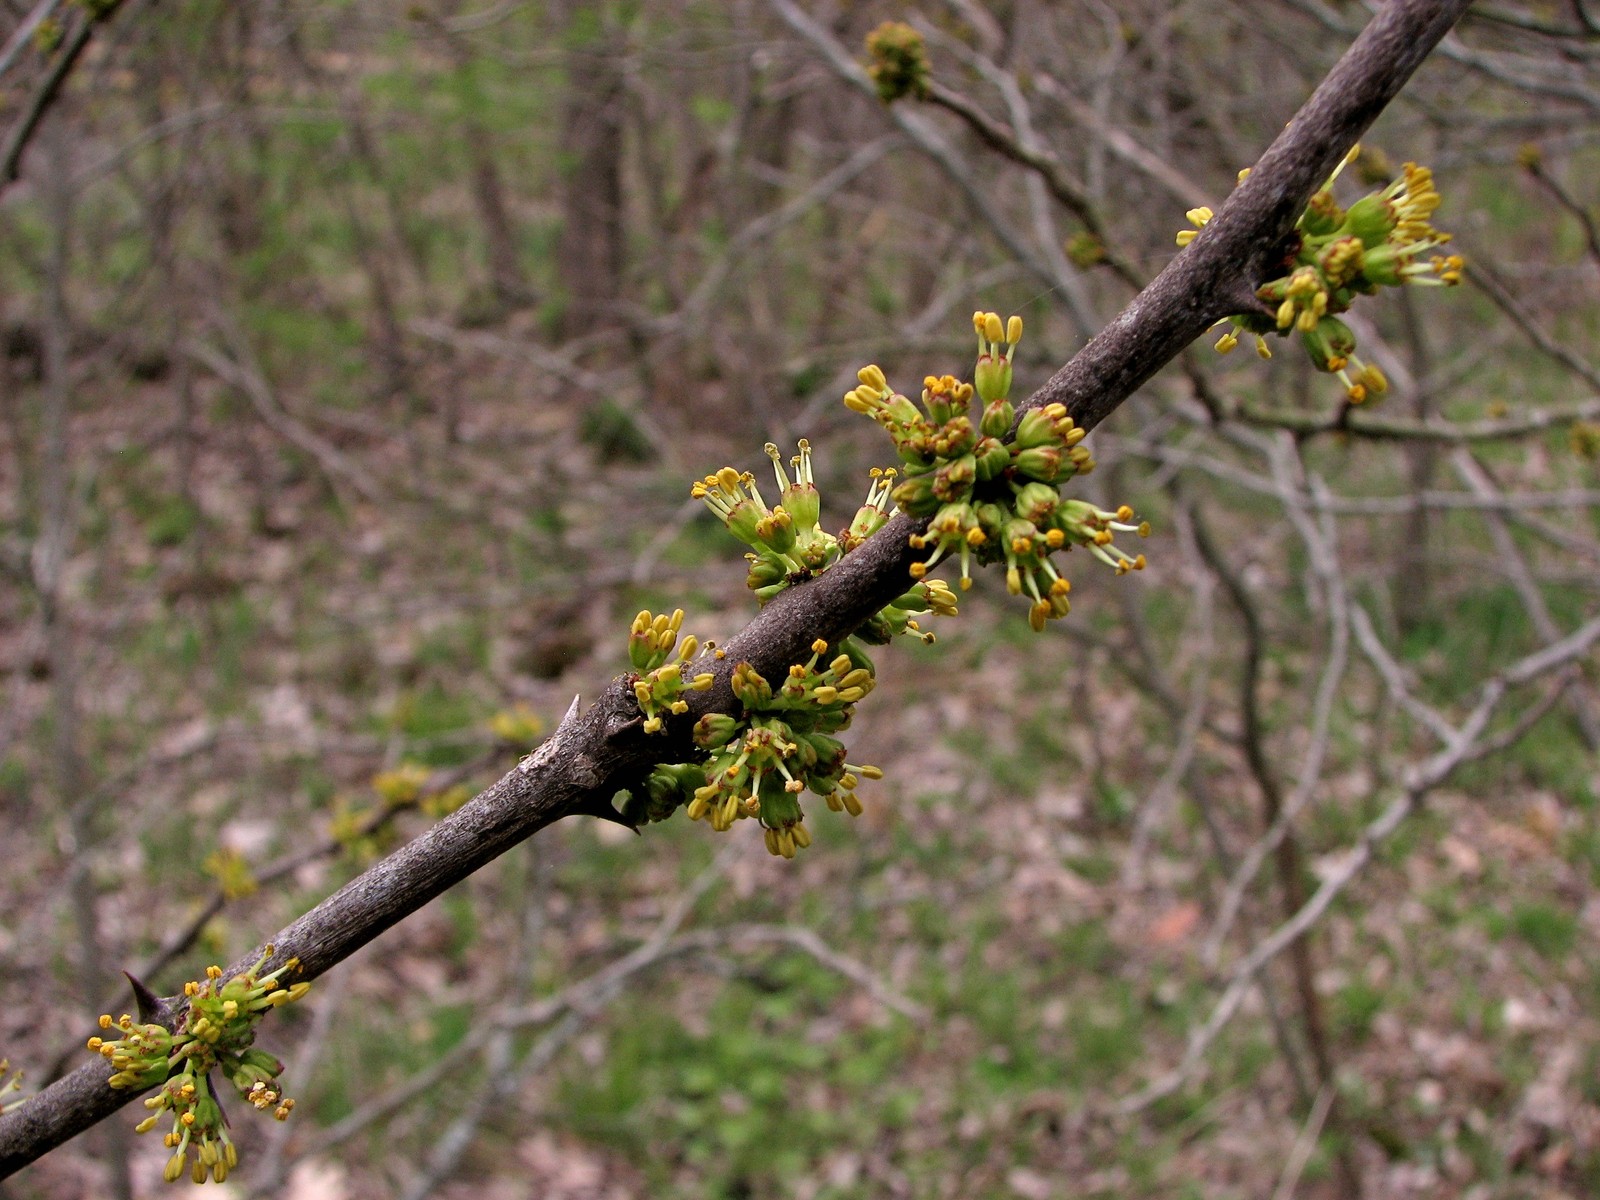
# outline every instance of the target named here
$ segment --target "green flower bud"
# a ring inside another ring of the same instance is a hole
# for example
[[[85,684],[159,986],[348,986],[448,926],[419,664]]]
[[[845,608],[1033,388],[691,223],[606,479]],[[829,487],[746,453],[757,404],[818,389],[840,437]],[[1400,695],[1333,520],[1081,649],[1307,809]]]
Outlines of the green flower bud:
[[[842,770],[847,753],[843,742],[826,734],[813,732],[796,735],[796,741],[802,744],[812,759],[811,774],[836,777]]]
[[[1038,550],[1039,530],[1032,522],[1022,518],[1014,518],[1007,522],[1002,534],[1002,543],[1008,556],[1033,557]]]
[[[1019,475],[1048,483],[1057,479],[1061,470],[1063,458],[1061,449],[1051,446],[1036,446],[1018,451],[1014,456],[1015,465]]]
[[[812,726],[815,731],[832,733],[848,729],[851,723],[852,711],[847,705],[839,707],[818,709],[812,719]]]
[[[1262,285],[1257,290],[1256,295],[1263,303],[1275,308],[1288,298],[1289,277],[1280,277]],[[1275,321],[1265,322],[1273,331],[1278,327]]]
[[[1056,488],[1046,483],[1031,482],[1018,489],[1013,507],[1017,515],[1041,527],[1048,523],[1060,500],[1060,495]]]
[[[900,509],[913,516],[927,516],[936,511],[941,502],[934,490],[934,476],[930,474],[908,476],[894,488],[890,496]]]
[[[1007,399],[1001,398],[985,405],[981,418],[981,433],[987,437],[1000,439],[1008,432],[1015,415],[1014,407]]]
[[[1350,356],[1354,352],[1356,341],[1354,334],[1344,322],[1334,317],[1323,317],[1312,331],[1301,335],[1302,345],[1318,370],[1331,373],[1344,369]]]
[[[771,701],[773,694],[772,688],[766,679],[759,674],[749,662],[745,661],[735,666],[730,683],[735,696],[748,708],[761,708]]]
[[[1013,444],[1019,448],[1024,449],[1059,444],[1060,438],[1056,430],[1056,419],[1042,408],[1034,408],[1025,413],[1018,425],[1017,435]]]
[[[786,582],[789,568],[778,558],[763,547],[760,553],[745,556],[751,563],[746,581],[747,586],[753,590],[774,583]]]
[[[854,636],[872,645],[888,645],[893,639],[896,630],[881,612],[872,616],[857,629]]]
[[[1344,232],[1359,238],[1364,247],[1370,250],[1384,243],[1396,227],[1396,220],[1391,205],[1378,192],[1364,197],[1352,204],[1346,213],[1342,228]]]
[[[1008,446],[993,436],[986,436],[979,441],[974,449],[974,456],[976,464],[976,476],[979,481],[988,481],[1001,475],[1011,465],[1011,452]]]
[[[767,443],[764,449],[773,464],[775,477],[780,491],[780,504],[789,512],[795,524],[797,538],[804,543],[815,535],[820,517],[820,496],[814,482],[810,456],[810,443],[805,439],[799,439],[799,453],[791,461],[796,477],[791,481],[784,468],[781,454],[775,444]]]
[[[974,386],[978,395],[987,405],[1007,397],[1013,378],[1013,368],[1009,359],[995,355],[984,355],[978,359],[974,372]]]
[[[1370,249],[1364,254],[1361,278],[1374,285],[1397,287],[1405,283],[1403,269],[1411,265],[1413,259],[1411,255],[1400,252],[1391,244],[1386,243]]]
[[[646,813],[649,820],[661,820],[689,800],[697,789],[704,786],[706,781],[704,770],[696,764],[668,764],[656,767],[646,778],[646,790],[650,801]]]
[[[756,536],[768,547],[778,554],[784,554],[793,549],[796,543],[795,522],[790,513],[780,506],[761,519],[755,526]]]
[[[738,736],[742,727],[740,721],[730,715],[718,713],[708,713],[700,718],[694,726],[693,737],[696,744],[704,749],[711,750],[721,748]]]
[[[926,423],[921,412],[911,399],[900,393],[892,393],[885,402],[885,413],[890,421],[914,431],[923,431]]]
[[[1317,255],[1317,263],[1327,282],[1336,289],[1357,277],[1363,268],[1364,250],[1360,239],[1353,236],[1345,236],[1331,242]]]
[[[1312,196],[1300,221],[1301,230],[1309,237],[1322,237],[1334,233],[1345,218],[1345,212],[1339,207],[1330,190],[1323,189]]]
[[[761,806],[760,817],[762,824],[770,828],[780,829],[797,823],[802,820],[804,815],[795,794],[786,791],[780,785],[762,786],[760,798]]]

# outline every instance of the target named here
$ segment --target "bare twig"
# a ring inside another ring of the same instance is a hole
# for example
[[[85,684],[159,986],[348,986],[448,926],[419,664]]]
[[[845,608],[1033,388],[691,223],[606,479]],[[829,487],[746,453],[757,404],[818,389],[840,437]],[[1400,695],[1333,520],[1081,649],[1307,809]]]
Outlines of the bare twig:
[[[1273,1200],[1292,1200],[1305,1167],[1315,1149],[1323,1127],[1337,1093],[1336,1085],[1330,1082],[1320,1090],[1285,1163],[1279,1182],[1273,1194]]]
[[[1284,488],[1286,510],[1299,531],[1327,603],[1330,630],[1327,656],[1315,695],[1307,745],[1295,787],[1264,835],[1249,848],[1231,877],[1216,918],[1201,951],[1202,961],[1214,967],[1248,888],[1269,853],[1275,853],[1291,834],[1295,820],[1313,798],[1327,751],[1334,702],[1348,662],[1349,628],[1348,604],[1333,543],[1333,532],[1325,519],[1320,525],[1312,522],[1306,510],[1293,502],[1292,483],[1279,455],[1277,473]],[[1322,492],[1320,484],[1313,480],[1313,489]]]
[[[1499,514],[1487,513],[1484,518],[1496,550],[1496,559],[1516,591],[1536,634],[1548,643],[1561,636],[1543,593],[1534,578],[1524,555]],[[1600,750],[1600,709],[1595,704],[1592,690],[1580,683],[1572,691],[1569,703],[1582,738],[1591,751]],[[1487,471],[1469,451],[1460,448],[1451,456],[1451,463],[1458,476],[1479,496],[1495,496],[1499,490]]]
[[[347,486],[365,501],[376,502],[382,494],[379,485],[358,465],[283,409],[257,364],[251,361],[245,338],[235,330],[226,330],[233,358],[202,342],[189,339],[182,344],[183,351],[225,381],[243,392],[267,427],[291,444],[308,454],[324,472],[336,491]]]
[[[63,0],[39,0],[12,32],[0,52],[0,76],[5,73],[34,36],[40,25],[51,18]]]
[[[1580,659],[1600,640],[1600,620],[1598,616],[1565,638],[1523,658],[1479,687],[1477,702],[1459,726],[1451,726],[1438,716],[1443,749],[1405,770],[1398,792],[1378,816],[1366,825],[1356,843],[1326,871],[1317,890],[1294,915],[1256,945],[1233,967],[1227,984],[1205,1022],[1192,1029],[1185,1053],[1179,1065],[1116,1104],[1117,1111],[1129,1115],[1182,1088],[1200,1063],[1210,1045],[1236,1014],[1262,968],[1309,931],[1375,856],[1377,850],[1437,787],[1446,782],[1460,766],[1504,749],[1508,740],[1483,736],[1510,689],[1531,683]],[[1363,608],[1351,606],[1352,624],[1363,647],[1376,638]],[[1402,697],[1415,706],[1397,675],[1385,673],[1386,684],[1402,689]],[[1524,719],[1515,728],[1519,735],[1531,725]]]

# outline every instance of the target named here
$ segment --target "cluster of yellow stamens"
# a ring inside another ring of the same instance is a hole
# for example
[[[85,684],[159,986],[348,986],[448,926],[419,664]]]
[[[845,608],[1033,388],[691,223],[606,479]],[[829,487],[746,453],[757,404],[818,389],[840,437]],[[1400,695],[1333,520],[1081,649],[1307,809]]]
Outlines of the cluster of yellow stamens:
[[[1375,294],[1380,288],[1407,285],[1451,286],[1459,283],[1465,260],[1455,254],[1428,254],[1449,242],[1451,236],[1432,227],[1431,218],[1441,201],[1429,169],[1407,162],[1398,180],[1342,209],[1331,192],[1339,173],[1360,153],[1357,146],[1348,154],[1327,182],[1311,199],[1296,225],[1297,246],[1289,271],[1259,287],[1257,295],[1268,311],[1235,315],[1214,348],[1226,355],[1237,346],[1240,331],[1253,334],[1261,357],[1271,358],[1266,335],[1297,336],[1316,368],[1340,378],[1350,402],[1357,405],[1386,392],[1389,384],[1380,369],[1355,355],[1356,336],[1337,315],[1348,310],[1357,296]],[[1203,206],[1185,214],[1197,228],[1180,231],[1177,244],[1187,246],[1214,214]]]
[[[1082,546],[1120,572],[1144,567],[1143,555],[1130,556],[1112,544],[1114,532],[1128,530],[1147,535],[1150,526],[1060,498],[1061,483],[1094,469],[1093,457],[1082,443],[1086,433],[1057,402],[1018,414],[1009,399],[1015,351],[1022,334],[1022,318],[978,311],[973,317],[979,351],[971,385],[946,375],[925,378],[920,405],[893,390],[881,368],[873,364],[858,372],[858,386],[843,398],[847,407],[871,417],[888,432],[902,461],[900,480],[888,492],[897,505],[910,514],[930,518],[925,532],[911,535],[912,548],[932,551],[910,571],[919,580],[947,556],[959,563],[961,588],[970,587],[973,563],[1005,563],[1008,590],[1031,597],[1030,623],[1036,630],[1069,612],[1069,584],[1049,557],[1056,551]]]
[[[249,970],[224,980],[221,967],[207,967],[204,980],[185,983],[184,992],[188,1006],[182,1025],[175,1032],[158,1023],[137,1021],[130,1015],[99,1017],[100,1029],[120,1034],[113,1038],[91,1037],[86,1046],[108,1060],[116,1070],[107,1082],[114,1088],[144,1088],[159,1085],[159,1090],[142,1103],[153,1112],[135,1128],[141,1134],[158,1126],[164,1112],[171,1112],[171,1125],[163,1140],[172,1153],[163,1172],[169,1183],[180,1179],[187,1168],[194,1183],[224,1182],[239,1160],[220,1106],[212,1090],[212,1072],[220,1072],[254,1108],[271,1111],[278,1120],[287,1119],[295,1103],[282,1095],[276,1081],[284,1064],[253,1045],[257,1023],[266,1012],[304,997],[311,983],[283,984],[281,977],[299,967],[295,958],[268,973],[260,972],[274,952],[270,945]]]

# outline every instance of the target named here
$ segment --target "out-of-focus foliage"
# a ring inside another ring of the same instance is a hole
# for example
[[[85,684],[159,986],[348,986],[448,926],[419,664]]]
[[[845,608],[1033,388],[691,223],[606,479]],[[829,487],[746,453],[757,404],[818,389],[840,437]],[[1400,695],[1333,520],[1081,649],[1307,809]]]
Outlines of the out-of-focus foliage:
[[[622,670],[629,615],[684,607],[719,641],[744,621],[744,566],[687,485],[723,463],[758,469],[762,442],[815,444],[822,496],[858,498],[884,440],[839,403],[865,361],[903,379],[965,371],[973,309],[1024,314],[1012,396],[1027,396],[1170,259],[1186,210],[1219,205],[1366,19],[1362,3],[1042,3],[808,4],[809,28],[786,0],[304,4],[178,0],[121,12],[80,65],[0,205],[0,1046],[32,1086],[71,1064],[127,966],[160,992],[257,942],[511,764],[571,703]],[[994,580],[980,577],[936,645],[887,648],[851,732],[851,754],[886,767],[864,810],[791,863],[744,843],[722,857],[680,817],[636,837],[585,821],[556,827],[395,930],[274,1021],[296,1115],[267,1132],[241,1121],[236,1186],[304,1195],[645,1196],[1266,1196],[1293,1174],[1303,1195],[1582,1196],[1600,1187],[1599,711],[1595,651],[1510,693],[1471,739],[1485,749],[1382,822],[1445,744],[1423,705],[1463,722],[1489,676],[1580,629],[1600,611],[1600,304],[1600,41],[1559,4],[1481,5],[1372,130],[1344,201],[1428,162],[1469,275],[1452,293],[1377,297],[1347,318],[1390,391],[1356,413],[1308,362],[1193,350],[1096,432],[1085,499],[1133,503],[1155,526],[1144,573],[1075,572],[1072,614],[1034,635]],[[17,1178],[15,1195],[152,1193],[167,1154],[83,1139]],[[1363,852],[1373,855],[1170,1087],[1157,1087],[1271,930]],[[845,80],[818,38],[865,64],[865,36],[891,17],[921,30],[935,87],[885,108],[864,70]],[[977,107],[1081,190],[1078,211],[939,100],[941,88]],[[46,67],[35,46],[0,75],[11,113]],[[1284,810],[1294,833],[1274,847],[1259,840]]]

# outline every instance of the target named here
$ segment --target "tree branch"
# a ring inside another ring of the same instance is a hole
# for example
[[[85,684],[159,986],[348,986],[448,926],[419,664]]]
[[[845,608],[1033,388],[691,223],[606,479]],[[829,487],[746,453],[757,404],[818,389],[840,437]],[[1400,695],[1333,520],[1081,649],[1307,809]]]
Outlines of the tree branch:
[[[357,878],[276,935],[270,969],[293,955],[302,963],[296,979],[315,978],[449,888],[555,820],[580,813],[618,820],[610,801],[617,790],[637,783],[655,763],[693,758],[690,730],[701,713],[736,708],[728,682],[734,664],[747,660],[771,678],[807,657],[813,640],[839,641],[906,588],[914,553],[906,542],[917,523],[902,515],[824,575],[783,592],[725,647],[726,657],[694,664],[717,677],[713,689],[693,695],[690,712],[671,721],[662,735],[646,735],[633,693],[617,679],[586,712],[575,704],[541,749],[450,817]],[[1468,0],[1389,0],[1206,228],[1118,317],[1022,407],[1061,402],[1085,429],[1096,426],[1215,320],[1254,305],[1253,288],[1265,278],[1306,201],[1467,7]],[[109,1065],[97,1058],[0,1118],[0,1178],[4,1178],[134,1099],[135,1094],[108,1088]],[[260,954],[254,949],[231,966],[230,973],[249,967]]]

